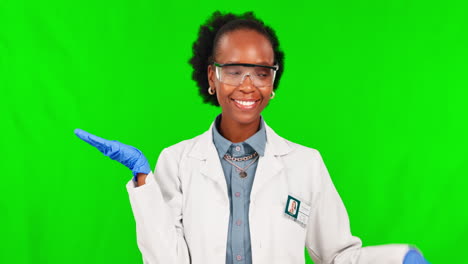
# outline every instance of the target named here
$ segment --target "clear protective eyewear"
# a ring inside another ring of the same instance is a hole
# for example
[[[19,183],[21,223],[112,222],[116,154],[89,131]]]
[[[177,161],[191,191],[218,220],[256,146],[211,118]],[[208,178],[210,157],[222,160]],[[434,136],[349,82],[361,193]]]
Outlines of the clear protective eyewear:
[[[238,63],[233,63],[221,64],[214,62],[215,69],[216,75],[219,81],[226,84],[235,86],[239,86],[244,80],[248,76],[249,76],[254,86],[259,88],[264,87],[273,86],[275,78],[276,72],[280,67],[277,65],[271,66],[254,64]]]

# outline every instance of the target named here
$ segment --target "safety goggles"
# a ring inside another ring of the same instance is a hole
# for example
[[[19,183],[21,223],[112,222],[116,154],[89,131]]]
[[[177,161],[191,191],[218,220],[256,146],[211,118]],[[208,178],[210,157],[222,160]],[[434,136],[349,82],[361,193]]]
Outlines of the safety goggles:
[[[214,61],[216,76],[220,82],[224,83],[229,85],[238,86],[242,83],[247,76],[249,76],[254,86],[259,88],[264,87],[273,86],[275,78],[276,72],[280,67],[277,65],[272,66],[253,64],[240,63],[236,63],[220,64]]]

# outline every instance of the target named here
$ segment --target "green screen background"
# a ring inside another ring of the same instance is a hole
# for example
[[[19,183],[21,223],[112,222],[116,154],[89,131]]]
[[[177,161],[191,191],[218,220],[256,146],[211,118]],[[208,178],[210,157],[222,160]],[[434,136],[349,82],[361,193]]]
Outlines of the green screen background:
[[[1,0],[0,5],[0,108],[2,127],[0,164],[3,171],[3,182],[0,194],[0,263],[141,263],[141,256],[136,243],[135,224],[125,187],[132,174],[128,169],[106,157],[74,135],[73,130],[78,127],[102,137],[135,146],[144,152],[153,169],[161,149],[206,131],[221,109],[203,104],[191,75],[191,69],[187,62],[199,27],[214,10],[241,12],[252,10],[276,30],[286,55],[285,71],[275,98],[263,113],[266,122],[280,135],[292,141],[319,150],[348,211],[353,234],[362,238],[364,246],[393,243],[408,243],[418,246],[431,263],[467,263],[463,254],[468,236],[466,197],[468,169],[467,146],[467,58],[467,7],[463,1],[296,1],[268,2],[238,1],[182,2],[137,0],[133,1],[59,1]],[[305,251],[307,263],[312,262]]]

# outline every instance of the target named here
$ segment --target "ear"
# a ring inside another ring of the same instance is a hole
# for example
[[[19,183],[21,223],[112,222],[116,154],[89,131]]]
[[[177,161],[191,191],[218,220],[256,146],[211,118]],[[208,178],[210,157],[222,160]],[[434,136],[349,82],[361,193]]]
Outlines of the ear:
[[[215,83],[215,77],[216,79],[215,73],[215,69],[214,69],[212,64],[208,65],[207,73],[208,75],[208,81],[211,88],[216,90]]]

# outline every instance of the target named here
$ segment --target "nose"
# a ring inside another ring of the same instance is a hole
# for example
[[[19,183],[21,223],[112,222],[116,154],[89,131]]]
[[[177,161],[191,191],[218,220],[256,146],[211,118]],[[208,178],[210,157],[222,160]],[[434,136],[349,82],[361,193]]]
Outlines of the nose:
[[[250,74],[246,75],[245,75],[239,86],[240,89],[243,90],[247,91],[249,90],[253,90],[254,88],[253,82],[252,78]]]

